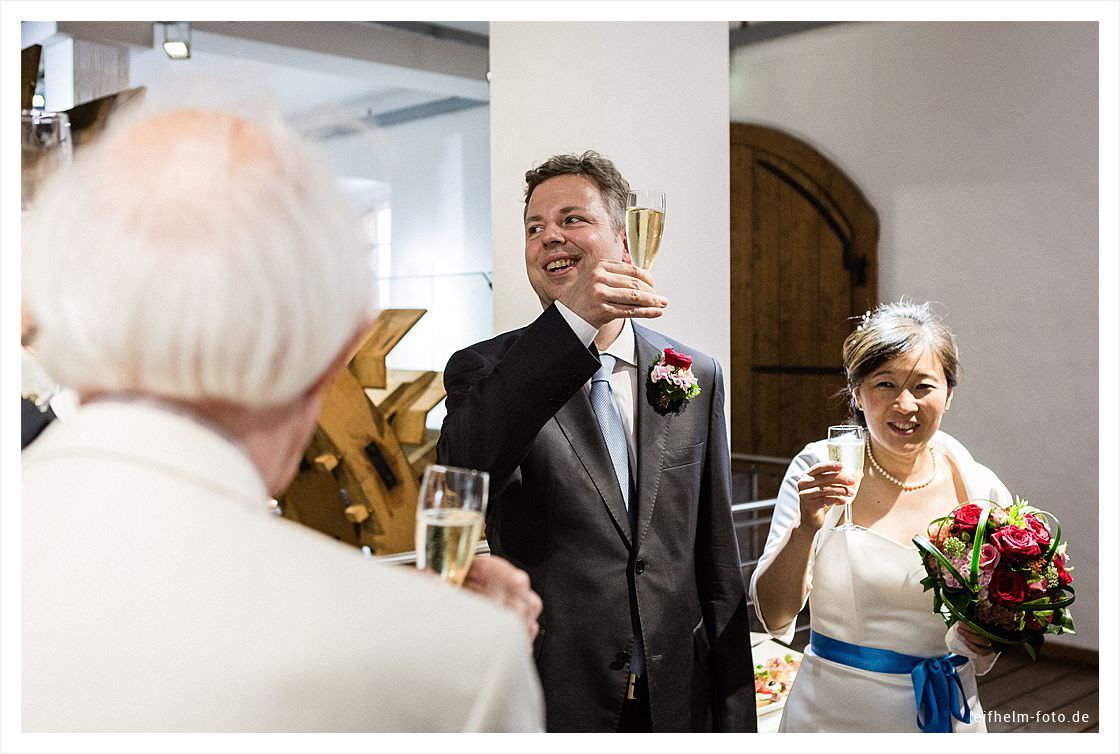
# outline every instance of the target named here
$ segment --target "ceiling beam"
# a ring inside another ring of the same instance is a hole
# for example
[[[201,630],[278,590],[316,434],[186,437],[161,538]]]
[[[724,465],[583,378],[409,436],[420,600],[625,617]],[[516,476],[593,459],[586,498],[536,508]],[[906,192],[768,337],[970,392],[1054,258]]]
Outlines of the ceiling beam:
[[[829,21],[822,22],[743,22],[742,26],[730,30],[730,49],[737,47],[801,33],[815,29],[836,25],[849,22]]]
[[[400,22],[382,21],[380,22],[367,22],[377,25],[393,28],[424,35],[437,39],[445,39],[488,49],[490,44],[488,36],[456,28],[433,23],[404,21]]]
[[[460,36],[481,36],[450,29],[440,38],[375,23],[347,22],[191,21],[192,31],[204,32],[250,43],[256,42],[286,49],[294,58],[299,51],[346,60],[392,66],[479,82],[484,89],[489,65],[488,49],[464,41]],[[47,46],[55,39],[68,37],[90,41],[151,48],[153,44],[153,21],[131,22],[58,22],[54,24],[56,35],[42,41]],[[285,61],[270,60],[279,65]]]

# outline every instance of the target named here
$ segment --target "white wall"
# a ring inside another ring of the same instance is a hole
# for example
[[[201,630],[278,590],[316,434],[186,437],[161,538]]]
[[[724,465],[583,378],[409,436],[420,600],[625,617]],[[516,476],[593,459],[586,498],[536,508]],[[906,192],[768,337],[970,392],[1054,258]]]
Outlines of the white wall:
[[[390,279],[380,287],[381,307],[428,308],[428,312],[393,350],[387,361],[389,368],[442,370],[453,351],[492,336],[492,294],[487,279],[491,271],[489,107],[482,106],[413,121],[361,135],[322,142],[337,175],[375,179],[386,187],[382,198],[392,209],[391,262],[389,270],[378,269],[378,277]],[[445,412],[442,404],[428,414],[428,427],[439,427]]]
[[[943,428],[966,443],[979,461],[995,470],[1013,491],[1059,516],[1071,545],[1079,601],[1072,611],[1080,633],[1061,642],[1098,648],[1098,394],[1097,319],[1098,205],[1097,28],[1087,23],[862,23],[831,27],[734,50],[731,61],[731,120],[776,126],[798,136],[835,161],[864,191],[881,216],[879,299],[937,300],[943,304],[948,324],[959,336],[964,376]]]
[[[729,162],[727,86],[727,23],[555,23],[495,23],[491,24],[492,231],[494,246],[494,328],[500,332],[525,325],[541,313],[524,271],[522,222],[524,173],[553,154],[594,149],[611,158],[635,188],[659,188],[667,193],[667,218],[662,250],[652,271],[658,288],[671,302],[666,314],[651,326],[719,359],[726,370],[730,367],[728,230]]]

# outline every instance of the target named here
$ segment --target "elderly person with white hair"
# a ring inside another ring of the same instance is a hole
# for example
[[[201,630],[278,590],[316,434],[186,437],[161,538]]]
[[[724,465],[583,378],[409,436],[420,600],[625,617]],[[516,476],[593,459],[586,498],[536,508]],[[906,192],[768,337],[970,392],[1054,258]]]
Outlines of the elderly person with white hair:
[[[80,154],[71,169],[42,194],[27,228],[25,299],[38,328],[37,353],[52,376],[80,393],[82,405],[68,420],[51,425],[23,456],[23,727],[35,731],[394,731],[539,730],[543,725],[542,699],[523,625],[512,611],[414,572],[369,563],[355,550],[267,511],[269,496],[285,489],[316,426],[323,390],[369,322],[373,286],[366,252],[332,180],[297,136],[277,121],[202,110],[180,110],[130,117]]]

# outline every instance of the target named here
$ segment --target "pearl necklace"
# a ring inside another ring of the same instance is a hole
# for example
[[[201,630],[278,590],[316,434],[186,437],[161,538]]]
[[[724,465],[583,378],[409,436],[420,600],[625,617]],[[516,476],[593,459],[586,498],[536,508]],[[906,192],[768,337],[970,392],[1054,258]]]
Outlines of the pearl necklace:
[[[927,446],[931,456],[933,467],[931,475],[925,482],[915,485],[907,485],[889,473],[878,463],[872,450],[870,438],[867,438],[867,449],[872,465],[881,476],[898,487],[904,492],[916,491],[924,488],[931,484],[936,478],[938,473],[937,462],[937,458],[932,446]]]

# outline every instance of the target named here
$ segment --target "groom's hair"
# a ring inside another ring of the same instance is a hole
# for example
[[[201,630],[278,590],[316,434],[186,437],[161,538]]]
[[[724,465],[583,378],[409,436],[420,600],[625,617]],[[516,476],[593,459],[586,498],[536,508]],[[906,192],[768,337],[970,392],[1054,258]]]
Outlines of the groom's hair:
[[[525,177],[526,183],[525,200],[526,206],[535,188],[548,179],[563,175],[578,175],[587,178],[596,185],[610,216],[615,232],[621,232],[625,224],[627,196],[630,189],[629,185],[612,161],[594,151],[588,150],[581,154],[562,154],[552,156],[539,166],[526,172]]]

